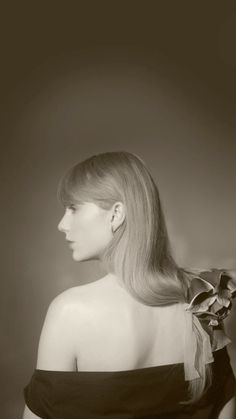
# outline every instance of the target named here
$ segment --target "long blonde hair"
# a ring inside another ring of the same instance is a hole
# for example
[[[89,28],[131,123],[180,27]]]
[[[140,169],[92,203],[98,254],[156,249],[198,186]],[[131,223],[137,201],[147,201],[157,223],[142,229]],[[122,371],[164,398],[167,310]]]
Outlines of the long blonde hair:
[[[94,155],[72,166],[61,179],[58,189],[58,196],[64,207],[80,201],[87,202],[92,202],[104,209],[110,209],[115,202],[120,201],[124,203],[126,216],[122,225],[116,230],[112,239],[103,254],[103,262],[108,272],[113,272],[117,276],[121,283],[132,296],[143,304],[153,306],[168,305],[182,302],[186,302],[188,285],[192,275],[182,268],[178,267],[172,255],[164,216],[157,186],[142,159],[135,154],[124,151],[114,151]],[[189,381],[190,400],[186,404],[194,402],[198,400],[211,382],[211,366],[203,364],[201,348],[202,344],[201,337],[195,327],[195,333],[197,340],[197,347],[196,364],[199,370],[200,378]]]

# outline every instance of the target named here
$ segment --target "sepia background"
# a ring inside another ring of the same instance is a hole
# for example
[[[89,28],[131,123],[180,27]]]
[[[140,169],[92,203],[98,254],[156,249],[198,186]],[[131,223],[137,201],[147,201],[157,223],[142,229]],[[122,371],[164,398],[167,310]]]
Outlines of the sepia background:
[[[48,305],[54,297],[67,288],[98,279],[103,274],[97,262],[76,263],[72,260],[71,252],[56,227],[64,212],[56,197],[57,186],[60,178],[67,168],[79,161],[99,152],[124,150],[136,153],[145,161],[159,188],[175,257],[181,266],[203,268],[214,267],[236,269],[235,257],[236,251],[236,166],[236,120],[235,116],[236,100],[236,7],[234,2],[209,1],[205,2],[174,1],[170,2],[147,1],[91,2],[78,3],[48,3],[44,9],[40,3],[20,3],[2,11],[1,42],[1,229],[1,373],[1,415],[4,419],[21,418],[24,404],[23,390],[30,378],[36,363],[38,340]],[[230,317],[226,321],[226,329],[232,341],[228,348],[236,375],[236,334],[233,326],[236,316],[235,302]]]

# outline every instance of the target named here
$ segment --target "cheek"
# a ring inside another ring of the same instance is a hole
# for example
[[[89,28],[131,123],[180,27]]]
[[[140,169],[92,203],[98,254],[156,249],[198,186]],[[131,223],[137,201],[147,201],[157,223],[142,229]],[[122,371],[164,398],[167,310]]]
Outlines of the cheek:
[[[108,240],[110,236],[109,226],[104,217],[100,215],[93,216],[86,215],[82,216],[76,220],[74,220],[73,227],[75,233],[78,240],[83,238],[83,242],[89,242],[92,246]]]
[[[89,234],[90,236],[94,241],[94,243],[98,243],[103,242],[103,241],[108,239],[109,237],[109,233],[108,226],[104,219],[104,217],[100,216],[91,219],[88,225]]]

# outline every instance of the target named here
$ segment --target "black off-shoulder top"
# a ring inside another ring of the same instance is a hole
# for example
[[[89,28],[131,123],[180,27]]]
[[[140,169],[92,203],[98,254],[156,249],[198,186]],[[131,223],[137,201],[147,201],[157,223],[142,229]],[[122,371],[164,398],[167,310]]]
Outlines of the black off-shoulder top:
[[[24,389],[25,401],[30,410],[43,419],[98,419],[102,418],[111,419],[210,419],[217,418],[218,414],[223,407],[235,394],[235,379],[226,347],[212,353],[214,357],[213,370],[213,384],[196,404],[188,406],[178,403],[188,399],[187,388],[187,383],[184,379],[184,371],[183,364],[174,364],[123,371],[108,372],[74,371],[54,371],[35,369],[30,381]]]

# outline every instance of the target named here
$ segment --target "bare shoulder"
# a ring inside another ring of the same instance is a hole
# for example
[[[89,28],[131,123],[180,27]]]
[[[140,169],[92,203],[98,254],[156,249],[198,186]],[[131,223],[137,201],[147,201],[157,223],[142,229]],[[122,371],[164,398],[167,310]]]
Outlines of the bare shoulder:
[[[81,294],[80,290],[81,286],[77,286],[66,289],[62,292],[54,297],[49,306],[49,308],[57,310],[68,308],[72,308],[75,302],[78,302],[79,296]]]
[[[94,287],[96,281],[93,282],[73,287],[72,287],[65,290],[56,296],[54,298],[51,302],[49,306],[50,308],[59,310],[62,309],[71,309],[75,307],[79,302],[83,303],[87,296],[92,293],[95,288],[95,285]]]
[[[106,297],[107,293],[112,291],[112,284],[109,284],[107,278],[105,277],[95,281],[77,286],[72,287],[65,290],[56,296],[51,302],[48,309],[48,312],[57,314],[58,315],[60,314],[69,315],[74,313],[74,310],[79,310],[88,309],[90,305],[92,307],[95,302],[99,303],[102,297]]]
[[[75,304],[75,299],[76,293],[74,289],[73,291],[73,287],[62,292],[55,297],[53,299],[50,303],[48,307],[45,319],[46,323],[47,322],[52,319],[60,319],[68,317],[72,311]]]
[[[57,295],[52,301],[48,310],[48,314],[59,318],[63,317],[75,327],[83,327],[84,322],[87,324],[90,319],[93,323],[100,320],[105,321],[107,317],[111,320],[113,313],[114,315],[114,320],[118,317],[119,319],[121,314],[129,311],[138,304],[140,306],[142,305],[136,302],[128,293],[117,281],[114,275],[109,274],[101,278],[92,282],[70,288]],[[146,307],[142,306],[141,309]]]
[[[76,337],[78,329],[78,319],[84,319],[85,298],[82,296],[86,294],[85,291],[81,292],[80,287],[74,287],[66,290],[59,294],[51,301],[46,314],[39,341],[38,350],[37,365],[37,369],[74,371],[76,367],[76,359],[77,355],[76,348],[77,344]]]

